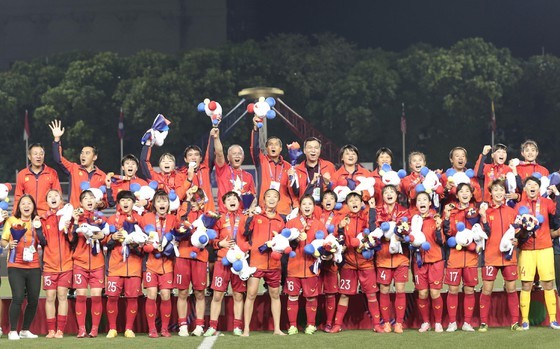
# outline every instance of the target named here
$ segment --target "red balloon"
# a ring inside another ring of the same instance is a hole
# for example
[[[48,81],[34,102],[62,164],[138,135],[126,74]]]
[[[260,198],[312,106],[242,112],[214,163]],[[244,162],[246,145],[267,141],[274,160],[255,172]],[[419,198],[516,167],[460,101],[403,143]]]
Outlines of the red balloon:
[[[474,243],[469,244],[467,247],[468,250],[471,251],[475,251],[476,247],[476,243],[472,242]]]
[[[353,248],[357,248],[360,244],[360,241],[356,238],[352,238],[350,241],[350,243]]]
[[[254,103],[250,103],[249,105],[248,103],[247,109],[248,113],[254,113]]]
[[[282,254],[277,252],[272,252],[271,254],[271,258],[275,259],[276,260],[280,260],[282,256]]]
[[[213,111],[215,110],[217,106],[215,101],[211,101],[208,105],[209,110]]]
[[[145,253],[149,253],[153,252],[154,248],[155,247],[151,244],[146,244],[145,246],[144,244],[143,250]]]

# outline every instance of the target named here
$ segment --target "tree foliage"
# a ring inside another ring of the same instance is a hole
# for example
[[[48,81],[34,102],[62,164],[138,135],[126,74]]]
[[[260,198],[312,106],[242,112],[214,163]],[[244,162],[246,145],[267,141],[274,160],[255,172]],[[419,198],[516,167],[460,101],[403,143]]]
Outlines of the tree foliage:
[[[219,48],[195,50],[176,55],[145,51],[126,58],[110,52],[93,53],[73,52],[50,57],[49,61],[16,62],[9,70],[0,73],[0,113],[3,117],[2,138],[4,149],[0,163],[0,173],[5,180],[13,181],[15,170],[24,166],[23,115],[29,109],[31,117],[31,141],[45,143],[50,163],[50,131],[47,125],[53,119],[61,119],[66,130],[63,140],[66,156],[75,160],[84,144],[95,144],[100,150],[99,164],[101,168],[116,171],[119,166],[119,143],[117,125],[121,107],[125,115],[125,153],[139,153],[141,136],[159,112],[172,120],[171,131],[164,148],[180,157],[187,144],[204,145],[210,124],[206,116],[197,112],[196,105],[207,97],[217,100],[222,104],[225,113],[239,102],[237,92],[244,88],[258,86],[274,86],[285,90],[284,101],[340,146],[351,142],[360,148],[362,161],[371,161],[378,147],[387,146],[394,150],[396,159],[400,158],[400,126],[401,104],[405,103],[408,128],[407,150],[420,150],[429,155],[429,165],[442,168],[447,167],[447,150],[460,144],[470,150],[472,162],[483,145],[490,143],[490,102],[495,101],[498,124],[498,140],[512,145],[517,157],[517,145],[527,137],[535,138],[542,146],[541,157],[550,166],[559,164],[560,156],[553,149],[560,146],[560,140],[555,135],[560,125],[560,58],[552,56],[536,56],[524,61],[513,57],[507,49],[499,48],[479,38],[465,39],[448,48],[438,48],[420,43],[402,52],[389,52],[378,49],[362,49],[331,33],[311,36],[278,35],[259,42],[229,43]],[[250,121],[247,117],[225,141],[226,146],[235,142],[248,147]],[[269,123],[270,133],[279,135],[289,142],[295,139],[278,119]]]

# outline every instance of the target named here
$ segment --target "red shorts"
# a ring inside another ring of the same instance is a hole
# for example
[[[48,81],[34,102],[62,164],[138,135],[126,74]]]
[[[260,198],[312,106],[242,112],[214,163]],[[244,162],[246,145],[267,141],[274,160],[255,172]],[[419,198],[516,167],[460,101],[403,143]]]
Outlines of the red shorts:
[[[432,263],[424,263],[422,267],[418,269],[417,263],[413,263],[413,271],[415,288],[418,290],[435,289],[441,290],[443,284],[444,274],[444,260]]]
[[[104,271],[105,273],[104,267],[99,268],[94,270],[87,270],[78,266],[74,266],[73,273],[73,288],[78,289],[87,289],[88,287],[93,288],[104,288],[105,286]]]
[[[173,272],[169,272],[164,274],[158,274],[152,271],[148,270],[143,274],[143,287],[148,288],[155,287],[161,289],[173,289]]]
[[[258,270],[250,277],[256,278],[258,279],[263,278],[270,288],[276,288],[280,287],[281,275],[281,270],[279,269],[267,270],[256,269]]]
[[[184,290],[189,289],[191,282],[194,290],[202,291],[206,289],[207,281],[207,262],[202,262],[194,259],[176,258],[174,266],[174,287],[180,290]]]
[[[475,287],[478,283],[478,267],[466,267],[464,268],[447,268],[445,274],[445,282],[447,285],[458,286],[460,285],[462,279],[464,286]]]
[[[43,290],[55,290],[59,287],[70,288],[72,287],[72,278],[73,274],[71,269],[69,271],[57,273],[58,272],[43,272]]]
[[[326,270],[321,270],[321,272],[319,275],[319,280],[322,287],[322,294],[334,294],[338,293],[338,272],[334,271]]]
[[[141,295],[141,277],[129,277],[109,276],[107,282],[106,291],[106,295],[109,296],[119,297],[124,289],[124,294],[126,298],[135,298]]]
[[[380,284],[386,285],[390,285],[394,278],[395,283],[404,283],[408,282],[408,269],[409,271],[408,265],[401,265],[395,268],[389,268],[377,267],[377,279]]]
[[[517,280],[518,276],[518,269],[517,265],[510,265],[506,266],[486,266],[482,267],[482,279],[485,281],[495,281],[499,270],[501,270],[502,275],[504,280],[509,281],[513,281]]]
[[[229,283],[231,282],[233,292],[241,293],[246,292],[246,282],[241,280],[238,275],[233,274],[231,271],[231,267],[227,267],[220,263],[215,263],[214,268],[212,281],[211,288],[216,291],[225,292],[227,289]]]
[[[287,277],[286,282],[283,288],[284,293],[290,296],[299,296],[301,289],[303,297],[317,297],[319,294],[319,290],[320,284],[318,276],[312,276],[314,277],[304,278]]]
[[[378,290],[376,278],[376,271],[374,268],[370,269],[358,269],[360,270],[342,268],[340,271],[339,293],[349,295],[357,294],[358,280],[361,286],[362,293],[367,294],[372,294],[377,292]]]

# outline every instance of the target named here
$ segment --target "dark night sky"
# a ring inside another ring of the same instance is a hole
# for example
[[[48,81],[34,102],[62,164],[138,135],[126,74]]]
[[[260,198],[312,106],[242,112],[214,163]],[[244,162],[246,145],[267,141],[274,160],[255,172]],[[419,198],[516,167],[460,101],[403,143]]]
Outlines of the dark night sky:
[[[308,34],[326,32],[336,33],[362,47],[380,47],[387,50],[400,51],[417,42],[423,42],[438,46],[448,47],[462,38],[473,37],[481,37],[499,47],[509,47],[515,56],[527,58],[532,55],[541,54],[543,46],[546,53],[560,55],[560,0],[483,0],[461,1],[454,0],[442,1],[417,0],[353,1],[281,0],[283,1],[261,0],[255,2],[257,18],[253,24],[260,29],[249,35],[256,39],[262,38],[272,33],[297,33]]]

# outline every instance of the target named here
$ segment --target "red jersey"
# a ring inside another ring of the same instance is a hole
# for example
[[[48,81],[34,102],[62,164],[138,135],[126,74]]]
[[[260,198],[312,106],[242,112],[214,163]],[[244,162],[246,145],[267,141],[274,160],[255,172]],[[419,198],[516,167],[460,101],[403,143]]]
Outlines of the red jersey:
[[[313,218],[309,218],[307,219],[300,215],[287,222],[286,228],[295,228],[308,234],[305,240],[298,241],[295,250],[296,256],[289,259],[287,269],[287,277],[303,278],[307,278],[316,276],[316,274],[312,273],[309,267],[313,265],[316,260],[316,257],[306,254],[304,250],[305,245],[310,244],[315,238],[316,231],[322,230],[324,234],[326,231],[325,226],[320,220]]]
[[[165,217],[160,217],[151,211],[141,216],[139,221],[141,228],[144,229],[148,225],[152,225],[158,234],[159,243],[161,243],[164,234],[174,228],[177,223],[177,217],[168,213]],[[162,254],[160,258],[156,258],[156,253],[159,252],[155,250],[149,254],[146,263],[146,269],[147,271],[161,275],[168,273],[173,272],[173,261]]]
[[[43,271],[46,272],[59,273],[68,271],[73,269],[71,245],[68,234],[58,229],[59,225],[59,216],[56,215],[56,211],[48,210],[41,218],[43,233],[47,242],[46,246],[43,249]]]
[[[250,247],[246,238],[244,235],[247,216],[242,214],[239,212],[228,212],[223,214],[217,222],[214,228],[218,234],[217,238],[213,242],[213,246],[217,251],[219,260],[227,255],[228,249],[226,248],[222,248],[218,245],[220,241],[224,240],[226,238],[235,241],[236,245],[244,252],[248,251]]]
[[[123,259],[123,246],[120,241],[112,240],[109,235],[109,240],[107,243],[110,253],[108,271],[108,276],[129,277],[142,277],[142,267],[143,257],[139,254],[129,248],[128,256],[124,262]],[[137,222],[140,217],[133,211],[130,216],[128,216],[118,210],[115,214],[108,218],[108,224],[113,225],[117,231],[121,229],[126,221]],[[138,253],[141,250],[137,249]]]
[[[259,131],[253,131],[251,141],[251,153],[256,170],[257,176],[257,181],[259,182],[258,195],[258,202],[262,205],[264,201],[264,192],[270,188],[277,189],[280,193],[280,200],[277,207],[277,213],[285,215],[289,214],[294,204],[292,196],[288,188],[289,184],[289,180],[288,171],[291,167],[290,163],[283,160],[282,156],[279,156],[278,161],[274,161],[269,157],[261,152],[259,146]]]
[[[550,174],[548,170],[544,167],[543,166],[536,163],[523,162],[519,162],[521,163],[516,167],[517,171],[517,175],[521,178],[521,182],[524,182],[527,177],[531,176],[535,173],[539,173],[543,176],[547,176]]]
[[[324,191],[332,187],[332,184],[327,186],[324,182],[321,176],[315,185],[311,185],[311,180],[312,182],[315,173],[322,175],[329,173],[331,177],[331,181],[336,171],[336,170],[333,164],[327,160],[319,159],[317,165],[313,168],[308,168],[306,160],[295,166],[296,174],[298,178],[299,187],[293,186],[292,187],[294,193],[299,199],[305,195],[313,195],[314,191],[318,191],[316,196],[319,200],[315,200],[318,202]]]
[[[351,241],[356,238],[358,234],[364,231],[364,229],[369,228],[368,216],[368,212],[364,211],[357,212],[359,213],[338,214],[335,218],[335,223],[338,229],[338,234],[345,234],[346,250],[344,254],[345,262],[342,268],[355,270],[360,269],[373,269],[374,267],[373,260],[364,258],[361,253],[357,251],[357,248],[351,246]],[[343,228],[339,228],[339,224],[345,217],[350,217],[350,223]]]
[[[263,213],[253,216],[249,223],[250,241],[251,246],[250,251],[250,266],[263,270],[269,270],[280,269],[281,267],[280,261],[271,258],[270,251],[260,254],[259,247],[269,241],[274,237],[274,233],[280,233],[285,226],[284,222],[281,216],[277,213],[272,217],[268,217],[264,211]]]
[[[556,203],[550,199],[538,196],[535,200],[532,200],[527,197],[522,198],[520,202],[515,207],[516,213],[521,206],[525,206],[529,209],[529,213],[535,216],[539,215],[539,214],[543,216],[544,220],[539,229],[524,243],[518,247],[522,250],[537,250],[552,247],[552,239],[550,235],[551,228],[550,225],[549,215],[556,215]]]
[[[446,222],[444,222],[444,229],[445,235],[449,237],[457,235],[457,229],[456,224],[459,222],[463,222],[466,228],[470,229],[479,220],[478,211],[475,205],[471,203],[467,208],[461,208],[457,207],[452,209],[449,224],[449,230],[446,232]],[[455,248],[450,248],[450,251],[447,263],[447,268],[453,268],[478,267],[478,255],[476,251],[471,251],[466,248],[459,250]],[[471,217],[471,216],[473,210],[477,214]],[[472,218],[467,218],[468,216]]]
[[[476,177],[470,178],[470,184],[473,189],[473,193],[474,199],[476,203],[481,203],[483,197],[481,188],[479,183]],[[456,186],[454,186],[447,192],[445,192],[445,202],[441,206],[443,207],[446,203],[456,202]],[[448,175],[444,172],[441,176],[440,180],[444,188],[446,187],[448,180]]]
[[[443,260],[444,253],[443,250],[444,238],[443,233],[441,229],[437,229],[436,222],[434,218],[436,212],[430,209],[430,210],[426,215],[422,216],[423,220],[422,231],[425,235],[426,241],[430,243],[431,247],[428,251],[421,250],[421,256],[423,263],[432,263],[437,262]],[[412,217],[416,214],[420,214],[416,208],[414,208],[409,210],[409,217]]]
[[[92,271],[101,268],[105,266],[103,250],[94,255],[91,245],[87,243],[87,239],[81,234],[79,234],[74,231],[75,236],[73,241],[77,241],[72,258],[73,258],[74,266],[78,266],[86,270]],[[77,223],[78,225],[84,223],[92,224],[94,212],[84,211],[84,214],[82,215]],[[102,247],[106,239],[99,240],[101,248]]]
[[[505,179],[506,174],[512,171],[510,167],[506,164],[484,164],[487,156],[480,154],[475,166],[474,170],[479,180],[484,180],[483,197],[483,201],[490,202],[491,200],[489,189],[490,184],[496,179]]]
[[[46,165],[43,165],[41,170],[37,173],[31,172],[31,165],[18,172],[14,196],[14,202],[17,203],[23,194],[28,194],[33,197],[37,205],[37,210],[39,215],[45,214],[49,209],[46,199],[46,195],[49,190],[54,189],[62,192],[57,172]],[[14,204],[14,212],[18,208]]]
[[[128,191],[132,190],[130,188],[131,184],[137,184],[141,186],[145,186],[149,184],[144,180],[135,176],[130,179],[123,179],[121,176],[117,175],[112,178],[111,188],[113,195],[113,200],[116,201],[118,193],[124,190]]]
[[[178,248],[179,250],[179,258],[188,259],[192,259],[191,252],[196,252],[196,260],[203,262],[208,262],[209,253],[207,249],[200,249],[192,245],[190,238],[189,239],[185,239],[179,242]],[[198,210],[190,210],[187,214],[186,220],[191,223],[192,223],[202,215],[204,211]],[[214,241],[210,240],[210,245]],[[179,219],[177,222],[180,224]]]
[[[64,173],[69,176],[69,203],[74,207],[79,207],[80,205],[79,197],[82,191],[80,186],[84,182],[88,182],[91,188],[99,188],[105,185],[106,174],[95,166],[89,171],[81,165],[68,161],[62,154],[62,147],[60,142],[53,142],[53,155],[55,162],[57,162]]]
[[[256,195],[256,192],[253,177],[250,173],[240,168],[234,169],[231,165],[224,163],[222,167],[215,164],[215,169],[216,179],[218,186],[218,193],[219,211],[222,213],[228,212],[222,200],[224,194],[230,191],[235,191],[241,194],[251,194]]]
[[[384,268],[395,268],[401,265],[409,265],[409,257],[408,248],[403,248],[403,254],[390,254],[389,249],[390,241],[382,237],[381,242],[381,249],[376,252],[376,266]],[[396,222],[404,217],[407,217],[409,221],[408,210],[404,207],[396,203],[391,211],[385,204],[376,207],[376,225],[379,226],[384,222]]]
[[[505,233],[514,222],[518,213],[509,206],[503,204],[495,207],[489,207],[486,213],[488,222],[490,229],[488,238],[484,252],[484,266],[498,266],[517,265],[517,254],[514,252],[511,260],[506,260],[504,253],[500,251],[500,245],[502,238]]]
[[[152,148],[148,146],[144,146],[142,149],[140,161],[140,165],[143,175],[149,180],[154,180],[158,182],[159,188],[164,190],[168,193],[172,190],[177,191],[179,187],[183,186],[186,179],[186,177],[182,172],[177,169],[174,170],[169,173],[158,172],[154,170],[150,162],[151,152]]]

